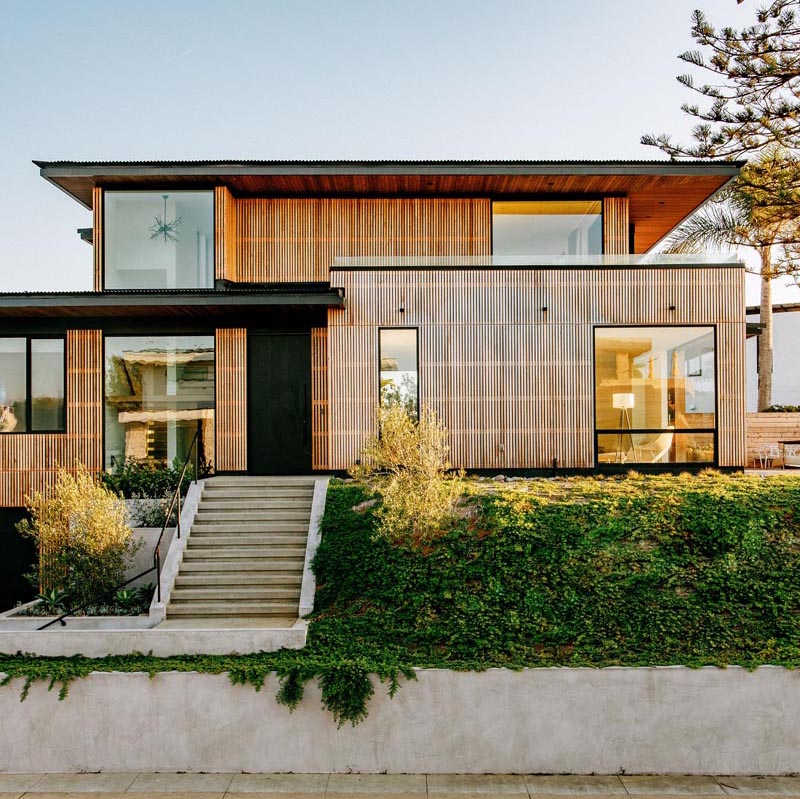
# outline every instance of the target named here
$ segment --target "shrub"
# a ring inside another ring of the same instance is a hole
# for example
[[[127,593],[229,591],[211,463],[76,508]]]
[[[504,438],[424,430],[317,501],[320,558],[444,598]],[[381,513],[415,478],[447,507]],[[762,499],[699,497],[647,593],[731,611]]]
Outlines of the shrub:
[[[65,591],[70,605],[77,606],[102,598],[123,581],[125,572],[138,548],[132,538],[132,532],[126,521],[125,501],[94,477],[85,466],[78,464],[74,474],[59,468],[54,487],[46,494],[35,492],[32,497],[26,497],[26,505],[32,517],[17,524],[19,531],[35,540],[39,550],[38,580],[43,593],[57,589]]]
[[[379,521],[378,533],[394,541],[429,540],[449,524],[452,519],[456,502],[461,492],[462,475],[448,476],[451,469],[446,428],[431,408],[423,406],[418,421],[412,418],[401,405],[395,404],[378,410],[379,434],[370,438],[363,449],[360,464],[351,471],[352,476],[361,479],[374,478],[374,486],[383,501],[376,514]]]
[[[152,498],[161,499],[166,496],[171,497],[179,483],[183,463],[176,459],[172,464],[160,462],[139,461],[129,457],[111,473],[102,473],[100,479],[109,488],[127,498]],[[194,477],[194,466],[190,461],[181,487],[182,494],[186,492]],[[211,474],[211,467],[201,461],[198,470],[200,479]]]
[[[800,405],[773,405],[763,410],[763,412],[788,413],[796,413],[800,412]]]

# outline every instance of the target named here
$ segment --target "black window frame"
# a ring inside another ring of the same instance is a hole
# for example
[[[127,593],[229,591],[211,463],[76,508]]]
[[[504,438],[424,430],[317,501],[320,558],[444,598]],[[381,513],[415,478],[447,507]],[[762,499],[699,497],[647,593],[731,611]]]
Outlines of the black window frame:
[[[380,366],[381,362],[381,332],[385,330],[411,330],[415,332],[415,344],[416,372],[417,376],[416,387],[416,421],[419,421],[421,412],[420,369],[420,359],[419,355],[420,351],[420,330],[418,326],[404,326],[400,325],[396,326],[378,326],[377,333],[377,384],[378,408],[383,409],[381,386],[381,370]]]
[[[523,202],[556,202],[561,201],[568,202],[572,200],[592,202],[600,202],[601,234],[601,251],[598,255],[604,255],[606,251],[605,201],[606,197],[616,195],[597,195],[593,194],[576,197],[561,194],[547,195],[538,194],[534,195],[523,194],[510,196],[496,195],[490,198],[490,214],[491,218],[490,231],[490,252],[494,256],[494,203]],[[527,255],[539,257],[537,253],[531,253]],[[588,257],[594,257],[598,254],[592,254]]]
[[[67,356],[66,335],[50,334],[22,334],[20,335],[2,335],[0,338],[7,339],[24,339],[26,343],[25,361],[26,367],[25,385],[26,399],[25,422],[25,430],[17,430],[0,433],[0,437],[14,435],[67,434],[67,367],[66,360]],[[33,411],[32,382],[32,347],[30,343],[35,340],[56,340],[62,342],[63,412],[63,425],[59,428],[41,428],[33,429],[32,424]]]
[[[593,423],[594,440],[593,441],[595,469],[655,469],[669,471],[679,468],[683,470],[695,468],[699,469],[719,467],[719,384],[718,335],[717,325],[712,323],[666,324],[635,323],[637,324],[596,324],[592,326],[592,379]],[[669,428],[597,429],[597,347],[596,330],[601,329],[624,329],[627,328],[711,328],[714,346],[714,428]],[[599,435],[660,435],[668,432],[678,435],[687,434],[713,434],[714,458],[710,461],[698,461],[653,463],[633,461],[623,463],[601,462],[599,458]]]
[[[194,288],[174,288],[174,292],[189,291],[209,291],[215,289],[217,264],[217,253],[216,249],[217,237],[216,217],[217,213],[217,194],[216,189],[219,184],[203,184],[195,187],[171,190],[148,187],[129,187],[123,184],[119,186],[103,186],[101,192],[101,205],[100,266],[99,264],[101,292],[110,291],[124,291],[128,289],[113,289],[106,286],[107,271],[106,266],[106,193],[160,193],[163,189],[169,193],[190,192],[210,192],[212,199],[212,225],[213,239],[211,248],[214,258],[212,283],[210,287],[193,289]],[[137,291],[148,291],[153,289],[142,288],[130,290]],[[94,246],[97,246],[96,240]]]

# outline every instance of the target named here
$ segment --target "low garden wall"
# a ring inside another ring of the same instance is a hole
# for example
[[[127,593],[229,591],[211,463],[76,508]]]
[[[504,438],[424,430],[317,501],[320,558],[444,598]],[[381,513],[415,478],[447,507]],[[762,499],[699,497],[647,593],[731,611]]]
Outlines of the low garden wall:
[[[747,466],[758,465],[756,461],[759,449],[768,444],[775,444],[781,441],[800,441],[800,413],[788,413],[767,412],[763,413],[748,413],[746,418],[747,428],[746,440],[747,444]],[[780,458],[773,465],[782,466]]]
[[[765,665],[751,672],[739,667],[690,669],[679,667],[585,669],[565,668],[463,672],[431,669],[417,671],[417,682],[403,683],[393,700],[378,682],[364,723],[338,729],[320,703],[320,690],[313,684],[293,714],[274,700],[277,681],[273,675],[258,695],[249,686],[232,685],[227,676],[190,673],[94,673],[71,684],[68,697],[60,703],[44,682],[34,684],[26,701],[19,702],[23,681],[18,679],[0,690],[0,772],[154,771],[522,773],[659,773],[786,774],[800,771],[800,672]]]

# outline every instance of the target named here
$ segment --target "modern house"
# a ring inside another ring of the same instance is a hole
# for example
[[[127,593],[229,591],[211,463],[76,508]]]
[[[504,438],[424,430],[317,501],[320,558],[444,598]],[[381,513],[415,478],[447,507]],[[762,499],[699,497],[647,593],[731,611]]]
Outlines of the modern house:
[[[218,473],[285,474],[345,470],[356,461],[365,438],[374,430],[379,402],[402,402],[414,414],[422,403],[435,408],[450,431],[452,463],[473,470],[580,470],[701,466],[742,467],[745,461],[745,314],[743,265],[732,259],[648,254],[669,232],[738,173],[741,163],[669,162],[387,161],[351,162],[204,161],[200,162],[37,162],[43,177],[93,212],[93,228],[80,233],[94,248],[94,291],[0,295],[0,507],[21,507],[25,494],[48,483],[57,464],[85,463],[93,469],[110,469],[127,458],[163,460],[181,456],[199,424],[202,455]]]

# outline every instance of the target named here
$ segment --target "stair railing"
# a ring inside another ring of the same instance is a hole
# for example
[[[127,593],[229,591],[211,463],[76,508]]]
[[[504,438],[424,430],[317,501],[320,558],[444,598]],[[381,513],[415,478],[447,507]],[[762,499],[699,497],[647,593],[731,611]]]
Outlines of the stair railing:
[[[161,559],[160,548],[166,530],[177,504],[176,535],[180,540],[181,534],[180,520],[181,514],[181,490],[189,462],[193,456],[194,464],[193,480],[189,481],[197,483],[199,464],[199,447],[198,443],[201,431],[202,420],[198,420],[195,432],[184,460],[177,486],[172,495],[162,528],[155,546],[153,556],[153,563],[151,567],[89,601],[77,606],[71,606],[65,613],[37,628],[37,630],[43,630],[57,623],[66,626],[66,618],[96,602],[100,599],[115,595],[120,590],[135,581],[155,571],[156,575],[156,587],[157,601],[161,603]]]

